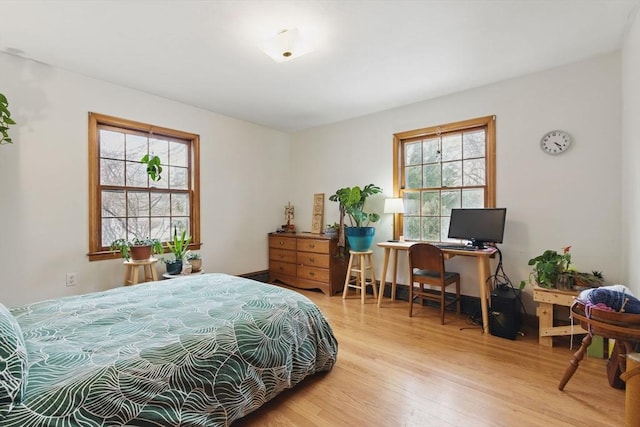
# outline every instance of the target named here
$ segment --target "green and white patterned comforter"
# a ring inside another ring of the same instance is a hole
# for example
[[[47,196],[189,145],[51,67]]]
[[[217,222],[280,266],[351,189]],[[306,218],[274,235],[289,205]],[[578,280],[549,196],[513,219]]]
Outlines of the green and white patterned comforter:
[[[0,413],[0,427],[56,426],[225,426],[256,409],[284,390],[294,386],[310,374],[331,369],[336,362],[337,343],[330,326],[316,305],[299,293],[246,279],[222,274],[207,274],[113,289],[108,291],[41,302],[10,310],[23,335],[26,352],[25,372],[12,378],[21,377],[20,390],[6,414]]]

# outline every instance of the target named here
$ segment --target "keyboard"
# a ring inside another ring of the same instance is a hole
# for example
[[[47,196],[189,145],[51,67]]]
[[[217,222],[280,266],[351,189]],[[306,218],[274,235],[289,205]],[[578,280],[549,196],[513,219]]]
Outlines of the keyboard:
[[[456,244],[435,244],[438,248],[443,249],[455,250],[468,251],[475,251],[480,250],[476,247],[471,246]]]

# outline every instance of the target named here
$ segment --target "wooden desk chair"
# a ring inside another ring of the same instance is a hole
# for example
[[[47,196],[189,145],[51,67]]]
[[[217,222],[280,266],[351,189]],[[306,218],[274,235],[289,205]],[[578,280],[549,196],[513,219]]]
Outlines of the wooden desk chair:
[[[447,272],[445,269],[444,254],[441,249],[433,245],[425,243],[419,243],[412,245],[409,249],[410,283],[409,290],[409,316],[412,317],[412,308],[414,298],[418,298],[422,305],[425,299],[440,302],[440,310],[441,324],[444,324],[445,308],[450,305],[456,303],[457,312],[461,313],[460,302],[460,274],[456,272]],[[455,283],[456,293],[454,298],[447,301],[446,294],[446,288]],[[439,287],[439,293],[436,294],[431,290],[425,287],[425,285]],[[418,286],[414,286],[417,282]]]
[[[580,349],[575,353],[566,370],[558,386],[558,390],[563,390],[565,386],[571,378],[577,369],[592,340],[592,336],[596,335],[611,339],[615,339],[619,353],[619,359],[621,371],[624,372],[625,368],[626,354],[632,351],[634,345],[640,343],[640,315],[627,313],[601,310],[593,308],[588,317],[585,311],[585,306],[582,302],[578,301],[571,307],[571,314],[573,318],[577,320],[584,329],[588,331],[582,341]],[[612,385],[614,379],[610,377],[609,381]]]

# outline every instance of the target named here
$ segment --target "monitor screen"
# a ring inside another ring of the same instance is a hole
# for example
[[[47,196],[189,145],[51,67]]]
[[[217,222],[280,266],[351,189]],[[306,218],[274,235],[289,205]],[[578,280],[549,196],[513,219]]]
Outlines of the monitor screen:
[[[469,240],[472,245],[480,248],[485,247],[485,243],[502,243],[506,216],[506,208],[474,208],[470,209],[452,209],[448,234],[449,238]]]

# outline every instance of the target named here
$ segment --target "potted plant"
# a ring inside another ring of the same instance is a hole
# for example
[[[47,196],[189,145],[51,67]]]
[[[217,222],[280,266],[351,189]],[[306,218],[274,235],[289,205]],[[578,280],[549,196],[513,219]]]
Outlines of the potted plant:
[[[334,194],[329,197],[330,201],[338,202],[340,211],[340,234],[339,245],[344,246],[343,236],[343,229],[350,246],[355,251],[365,251],[370,248],[375,232],[375,228],[368,225],[372,222],[376,222],[380,219],[380,215],[376,213],[369,213],[364,210],[364,206],[368,197],[382,192],[381,188],[373,184],[369,184],[362,188],[358,186],[341,188]],[[350,226],[345,228],[344,219],[345,215],[349,218]]]
[[[152,254],[158,254],[164,252],[164,248],[159,240],[148,238],[142,239],[136,238],[131,241],[121,238],[112,242],[110,246],[110,250],[115,251],[119,251],[122,257],[128,261],[132,259],[135,261],[146,260],[150,258]]]
[[[325,226],[324,234],[329,237],[332,237],[337,236],[340,227],[339,223],[335,222],[333,224],[329,224]]]
[[[182,271],[183,260],[188,249],[188,246],[191,241],[191,236],[187,236],[184,229],[180,236],[179,236],[175,227],[174,228],[174,232],[173,241],[166,242],[169,250],[174,256],[174,260],[164,260],[168,274],[180,274]]]
[[[15,121],[11,118],[11,114],[8,108],[8,102],[6,97],[0,92],[0,144],[12,143],[12,139],[9,137],[8,133],[9,125],[16,125]]]
[[[554,250],[545,250],[542,254],[530,259],[527,264],[533,267],[533,271],[530,273],[529,282],[538,284],[538,286],[546,288],[571,288],[572,284],[568,278],[562,277],[562,274],[571,271],[575,271],[575,269],[571,264],[571,255],[570,250],[571,246],[565,246],[560,254]],[[521,290],[526,285],[526,281],[521,281],[520,286]]]
[[[191,272],[196,273],[200,271],[202,267],[202,261],[201,256],[200,254],[195,252],[187,251],[186,258],[190,265],[191,264],[192,268]]]

